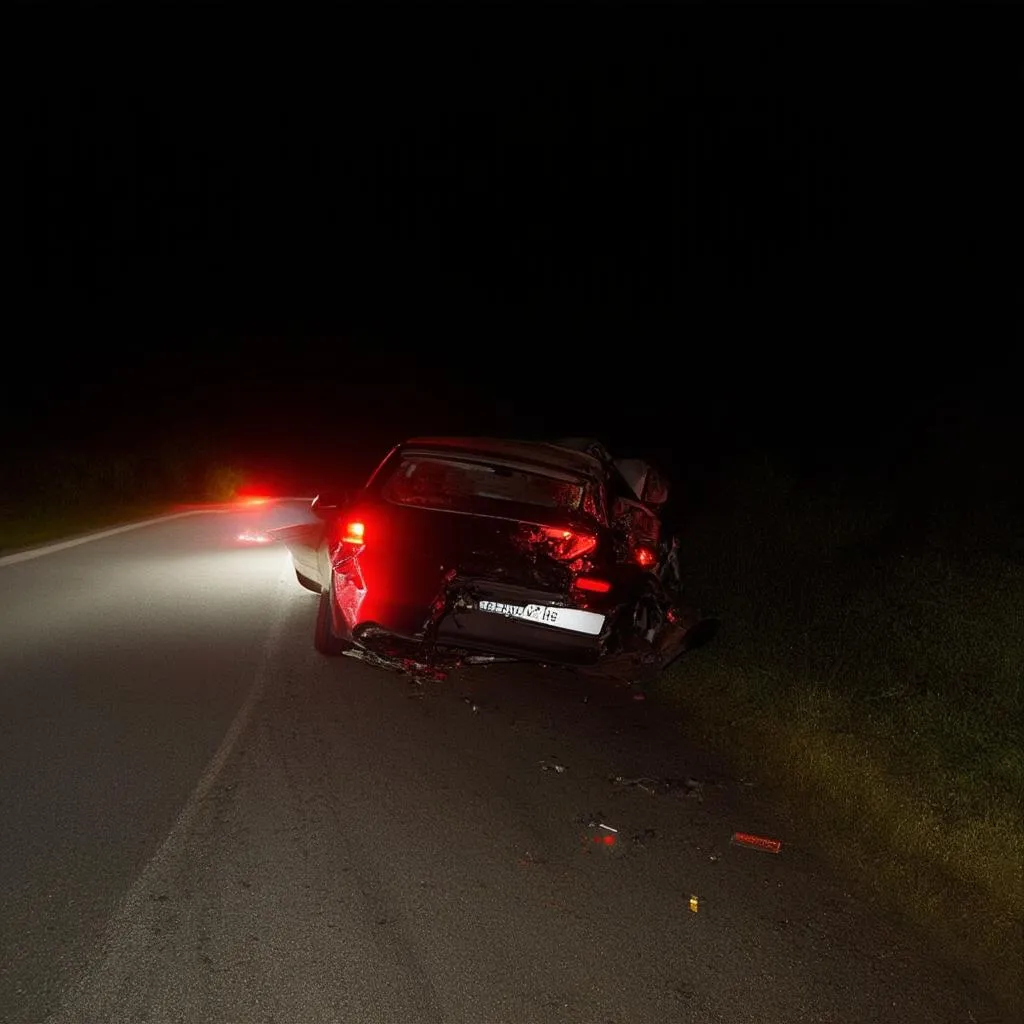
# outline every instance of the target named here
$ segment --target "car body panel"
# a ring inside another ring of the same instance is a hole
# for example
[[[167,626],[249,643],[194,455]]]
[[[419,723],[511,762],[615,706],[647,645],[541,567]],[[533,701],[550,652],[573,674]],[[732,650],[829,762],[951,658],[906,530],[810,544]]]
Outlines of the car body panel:
[[[392,448],[351,503],[341,507],[312,506],[318,521],[279,529],[276,534],[291,550],[297,572],[317,582],[326,596],[331,631],[346,653],[365,654],[380,663],[430,662],[468,652],[573,665],[593,663],[633,647],[651,654],[671,631],[673,595],[664,586],[665,566],[673,564],[678,578],[677,545],[660,545],[660,521],[655,508],[642,503],[600,448],[582,451],[556,444],[487,438],[418,437]],[[691,621],[693,616],[675,615],[675,622]]]

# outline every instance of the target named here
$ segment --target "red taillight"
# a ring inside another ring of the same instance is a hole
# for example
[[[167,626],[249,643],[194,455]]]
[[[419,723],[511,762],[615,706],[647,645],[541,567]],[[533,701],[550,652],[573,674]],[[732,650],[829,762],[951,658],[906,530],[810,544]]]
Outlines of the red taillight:
[[[646,568],[654,565],[657,559],[653,550],[648,547],[640,546],[634,550],[634,559],[640,566]]]
[[[542,531],[550,546],[553,556],[560,561],[573,561],[593,551],[597,544],[597,538],[592,534],[585,532],[556,527],[543,527]]]
[[[359,521],[350,521],[345,523],[340,536],[341,543],[357,547],[361,547],[365,542],[365,526],[363,522]]]
[[[575,587],[580,590],[595,593],[608,593],[611,588],[611,583],[605,580],[592,577],[578,577],[575,582]]]

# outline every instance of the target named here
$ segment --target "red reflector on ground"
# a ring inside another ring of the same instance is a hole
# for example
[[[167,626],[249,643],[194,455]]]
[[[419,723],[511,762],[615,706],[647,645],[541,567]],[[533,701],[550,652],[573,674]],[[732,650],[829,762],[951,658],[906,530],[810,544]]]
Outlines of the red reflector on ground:
[[[580,590],[596,593],[608,593],[611,588],[611,583],[607,581],[591,577],[579,577],[575,582],[575,587]]]
[[[732,837],[732,843],[758,849],[775,854],[779,853],[781,849],[781,841],[745,833],[736,832]]]

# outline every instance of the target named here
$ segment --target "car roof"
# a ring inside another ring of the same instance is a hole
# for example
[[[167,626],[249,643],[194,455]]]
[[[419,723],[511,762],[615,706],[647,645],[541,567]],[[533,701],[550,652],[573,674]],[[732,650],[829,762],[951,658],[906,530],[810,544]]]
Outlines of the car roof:
[[[550,443],[486,437],[418,437],[407,440],[400,446],[403,450],[414,449],[424,449],[482,455],[532,464],[600,479],[605,474],[602,465],[597,458],[584,452],[574,450]]]

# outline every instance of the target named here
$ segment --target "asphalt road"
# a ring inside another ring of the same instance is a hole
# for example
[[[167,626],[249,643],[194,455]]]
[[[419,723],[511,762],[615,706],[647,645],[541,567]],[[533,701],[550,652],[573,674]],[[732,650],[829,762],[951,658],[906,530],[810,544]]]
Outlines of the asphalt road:
[[[978,1022],[999,1020],[993,1009],[913,937],[879,916],[815,857],[812,838],[702,753],[656,703],[552,669],[497,666],[422,684],[346,659],[324,659],[311,646],[317,598],[297,586],[282,547],[238,540],[244,530],[283,524],[290,512],[280,506],[177,518],[15,562],[0,558],[0,928],[0,1019],[12,1022],[506,1022]],[[778,855],[733,845],[736,830],[779,838]]]

